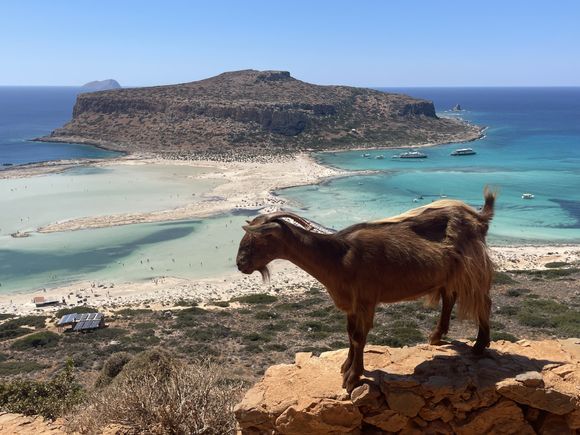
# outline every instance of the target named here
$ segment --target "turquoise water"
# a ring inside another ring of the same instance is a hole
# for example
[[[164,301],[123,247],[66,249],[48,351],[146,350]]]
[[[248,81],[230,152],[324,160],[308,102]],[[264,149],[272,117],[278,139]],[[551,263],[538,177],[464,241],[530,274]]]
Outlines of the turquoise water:
[[[434,100],[441,116],[459,116],[471,122],[488,127],[485,138],[468,144],[453,144],[422,149],[429,158],[418,160],[394,160],[390,157],[402,150],[385,150],[369,151],[370,158],[362,158],[363,152],[321,153],[316,157],[324,164],[351,170],[377,170],[378,174],[338,179],[315,186],[307,186],[283,190],[280,194],[293,200],[296,207],[307,216],[324,224],[340,228],[356,222],[393,215],[440,198],[442,195],[463,200],[475,206],[482,205],[482,189],[487,184],[500,189],[496,215],[490,230],[490,242],[497,244],[524,243],[580,243],[580,88],[536,88],[438,89],[418,88],[406,91],[414,96]],[[478,155],[454,157],[448,156],[455,148],[467,146],[474,148]],[[458,103],[466,110],[458,113],[444,111]],[[520,197],[525,192],[534,193],[535,199],[526,201]],[[377,155],[383,155],[386,159],[376,160]],[[420,195],[425,199],[414,202]]]
[[[235,271],[235,257],[245,217],[228,214],[209,219],[132,225],[70,232],[43,234],[34,234],[27,238],[2,238],[0,248],[0,292],[8,293],[54,287],[85,280],[108,283],[139,281],[162,276],[173,276],[191,278],[204,278]]]

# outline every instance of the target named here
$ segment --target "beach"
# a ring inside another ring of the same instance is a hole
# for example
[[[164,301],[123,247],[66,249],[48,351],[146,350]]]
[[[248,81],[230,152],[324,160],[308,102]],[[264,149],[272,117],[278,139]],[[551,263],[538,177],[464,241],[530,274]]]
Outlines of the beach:
[[[274,158],[267,162],[223,162],[206,160],[190,161],[172,160],[147,157],[142,158],[124,157],[106,161],[95,161],[81,164],[103,167],[125,165],[130,166],[161,165],[190,166],[206,170],[190,179],[191,183],[209,179],[220,180],[218,184],[203,195],[207,199],[178,208],[148,212],[87,217],[57,222],[38,228],[39,233],[64,232],[149,222],[159,222],[204,217],[235,209],[269,211],[288,205],[287,199],[275,194],[275,190],[291,186],[314,184],[333,177],[341,177],[352,173],[324,166],[305,153],[292,157]],[[83,280],[62,286],[32,291],[0,294],[0,312],[21,315],[43,312],[52,312],[63,306],[89,305],[105,312],[111,312],[122,307],[145,307],[158,310],[172,309],[182,301],[195,301],[203,305],[212,301],[225,301],[244,294],[259,292],[277,293],[304,292],[316,283],[314,279],[290,263],[279,260],[272,263],[272,281],[264,285],[258,273],[248,276],[232,271],[214,277],[197,279],[162,276],[136,282],[123,282],[122,278],[114,281],[104,280]],[[572,264],[580,262],[580,245],[573,245],[543,246],[494,246],[490,248],[498,271],[543,269],[547,264],[557,262]],[[12,178],[38,176],[44,176],[43,165],[38,165],[35,172],[31,174],[30,168],[10,171]],[[65,302],[58,306],[36,308],[32,301],[34,295]],[[56,164],[47,164],[46,169],[52,173]],[[70,168],[72,164],[61,164],[66,168]],[[239,237],[243,234],[240,228]]]

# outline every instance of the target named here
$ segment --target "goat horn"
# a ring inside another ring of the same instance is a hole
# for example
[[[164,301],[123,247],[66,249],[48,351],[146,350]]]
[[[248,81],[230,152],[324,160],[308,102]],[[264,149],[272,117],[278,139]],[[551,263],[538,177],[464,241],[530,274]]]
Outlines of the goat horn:
[[[305,219],[291,212],[286,212],[282,211],[280,212],[276,212],[272,213],[267,216],[267,220],[270,221],[281,218],[286,217],[291,219],[297,222],[302,225],[305,229],[309,230],[313,229],[313,225]]]
[[[254,233],[258,233],[277,228],[281,227],[280,226],[280,224],[276,222],[267,222],[263,224],[247,225],[242,226],[243,229],[247,232]]]

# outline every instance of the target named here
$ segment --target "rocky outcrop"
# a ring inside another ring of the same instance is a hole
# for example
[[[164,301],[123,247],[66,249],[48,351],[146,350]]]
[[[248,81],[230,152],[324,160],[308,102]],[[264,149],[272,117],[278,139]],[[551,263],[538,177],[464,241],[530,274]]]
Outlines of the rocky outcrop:
[[[346,350],[327,352],[316,357],[309,353],[298,353],[294,364],[278,365],[268,369],[262,381],[249,390],[235,411],[242,434],[327,434],[390,433],[413,434],[572,434],[580,428],[580,339],[555,341],[494,342],[484,357],[475,357],[466,343],[455,342],[442,346],[419,345],[411,348],[392,348],[368,345],[365,352],[366,371],[363,383],[349,395],[341,387],[340,366],[346,356]]]
[[[40,416],[27,416],[15,413],[0,412],[0,434],[43,435],[64,435],[66,432],[63,426],[62,422],[52,422]]]
[[[340,86],[319,86],[294,79],[287,71],[261,71],[247,70],[225,73],[205,80],[177,85],[142,88],[118,89],[110,91],[80,94],[75,105],[71,122],[41,140],[91,143],[122,151],[140,151],[196,153],[228,153],[241,151],[259,154],[307,149],[391,146],[469,140],[479,137],[480,129],[457,120],[437,118],[432,102],[395,94],[389,94],[369,89]]]

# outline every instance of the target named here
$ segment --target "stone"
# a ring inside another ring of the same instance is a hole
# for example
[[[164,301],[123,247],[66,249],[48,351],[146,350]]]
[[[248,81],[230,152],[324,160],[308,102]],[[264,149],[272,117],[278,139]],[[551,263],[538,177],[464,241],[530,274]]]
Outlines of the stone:
[[[542,375],[536,371],[530,371],[523,373],[516,376],[515,380],[522,383],[527,387],[543,387],[544,383]]]
[[[537,432],[540,435],[575,435],[575,430],[570,429],[567,424],[565,418],[561,416],[551,414],[546,417],[541,424]]]
[[[404,416],[397,412],[392,410],[386,410],[381,413],[369,416],[364,416],[364,421],[385,431],[392,432],[398,432],[406,426],[409,419],[408,417]]]
[[[262,380],[249,390],[235,411],[241,433],[247,435],[259,433],[299,434],[378,433],[382,431],[404,434],[460,434],[467,435],[516,433],[522,435],[534,433],[532,427],[551,433],[545,422],[552,422],[560,431],[565,425],[566,431],[580,429],[580,362],[576,355],[573,341],[529,341],[524,345],[504,341],[492,343],[484,356],[475,357],[466,343],[457,341],[443,346],[424,345],[402,348],[368,346],[365,352],[365,376],[349,396],[343,388],[340,367],[347,354],[347,349],[325,352],[318,357],[308,354],[298,354],[294,364],[282,364],[269,367]]]
[[[565,415],[565,417],[568,427],[572,429],[580,429],[580,408],[576,409],[570,413]]]
[[[489,408],[478,411],[471,416],[466,423],[456,424],[452,424],[454,431],[459,435],[498,434],[536,435],[533,429],[525,420],[522,411],[514,402],[505,400],[498,403]]]
[[[420,396],[408,391],[402,391],[392,390],[387,396],[387,401],[389,408],[398,412],[408,417],[415,417],[419,411],[425,404],[425,400]]]

